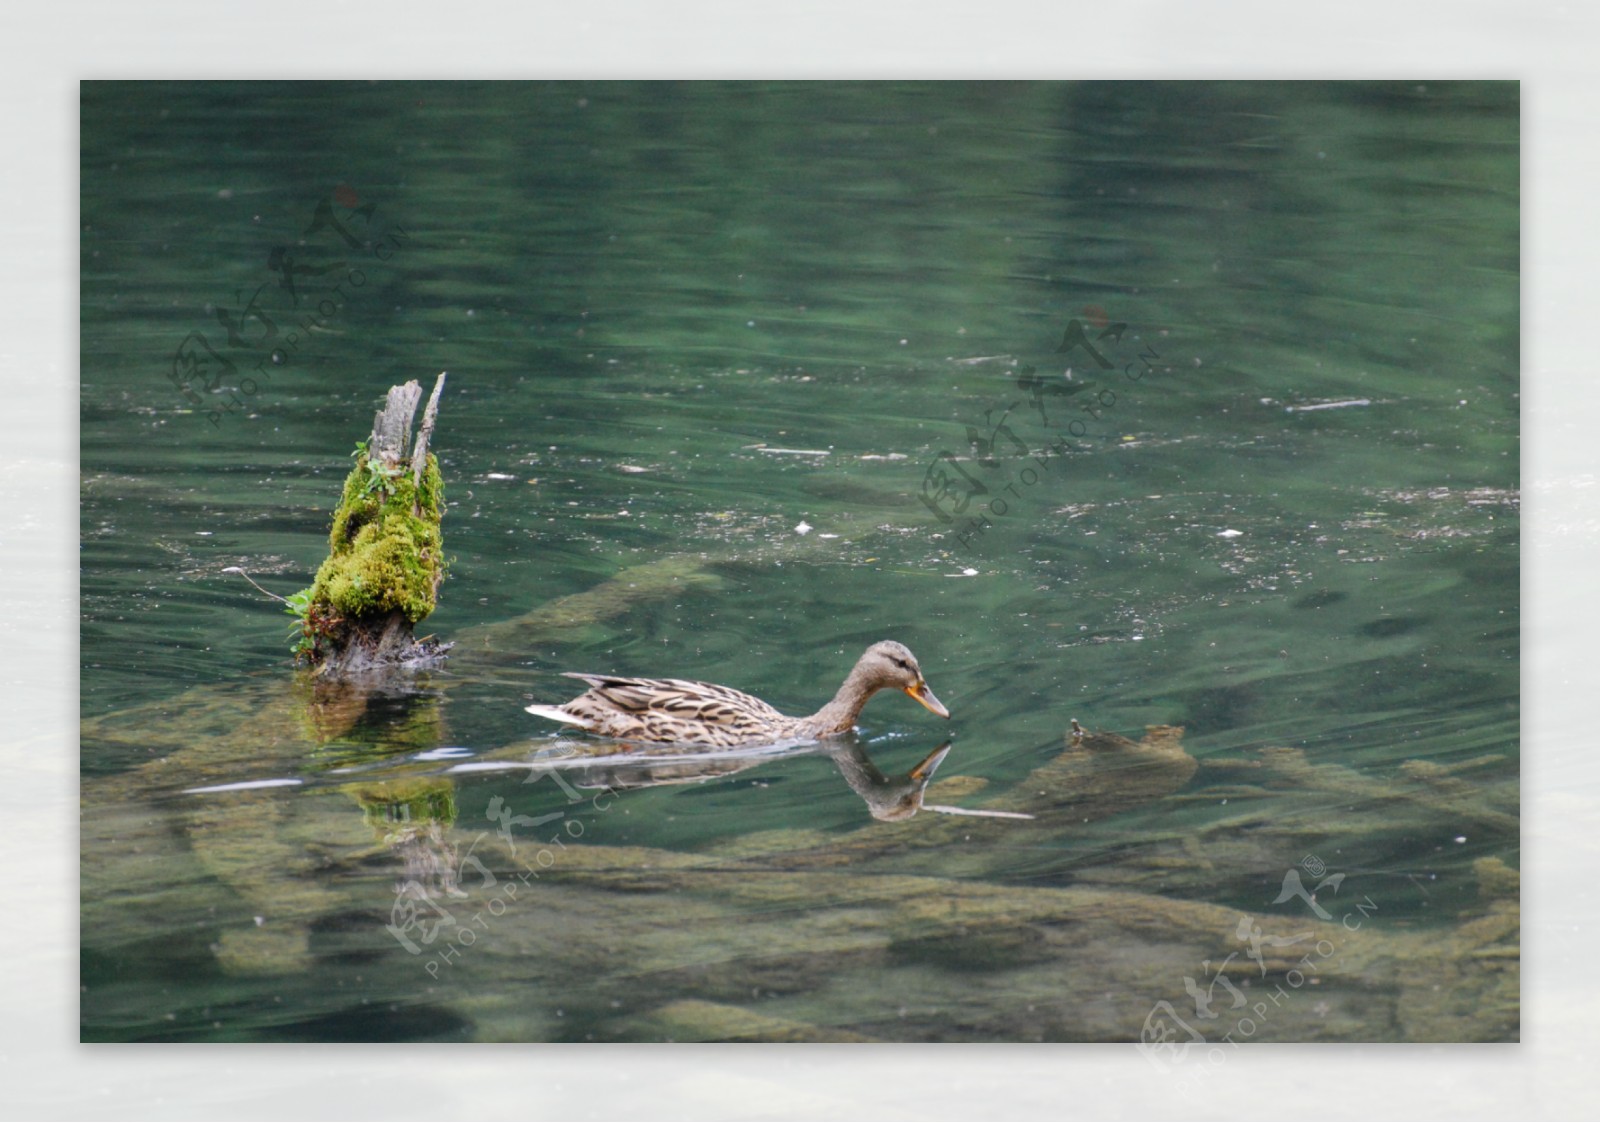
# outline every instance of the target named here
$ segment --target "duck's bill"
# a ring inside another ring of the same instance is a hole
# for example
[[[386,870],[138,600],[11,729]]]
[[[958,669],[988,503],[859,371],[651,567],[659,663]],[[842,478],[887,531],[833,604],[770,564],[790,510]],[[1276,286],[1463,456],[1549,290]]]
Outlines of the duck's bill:
[[[920,784],[926,784],[932,777],[934,773],[951,749],[951,743],[947,742],[931,753],[909,773],[910,779]]]
[[[925,682],[920,682],[915,685],[903,688],[907,694],[930,711],[939,716],[948,719],[950,715],[948,711],[927,686]]]

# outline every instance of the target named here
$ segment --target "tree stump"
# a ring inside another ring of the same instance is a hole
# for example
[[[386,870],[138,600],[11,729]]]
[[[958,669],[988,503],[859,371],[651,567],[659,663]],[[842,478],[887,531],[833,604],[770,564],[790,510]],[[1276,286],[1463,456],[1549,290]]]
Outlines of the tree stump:
[[[438,376],[413,444],[412,425],[422,392],[416,380],[389,389],[385,408],[376,415],[369,440],[359,443],[329,533],[330,554],[318,571],[311,587],[291,600],[292,609],[302,612],[297,658],[310,662],[318,679],[351,679],[391,669],[419,669],[438,664],[452,645],[427,637],[414,639],[414,628],[433,611],[445,572],[440,525],[444,510],[444,487],[437,460],[428,450],[446,374]]]

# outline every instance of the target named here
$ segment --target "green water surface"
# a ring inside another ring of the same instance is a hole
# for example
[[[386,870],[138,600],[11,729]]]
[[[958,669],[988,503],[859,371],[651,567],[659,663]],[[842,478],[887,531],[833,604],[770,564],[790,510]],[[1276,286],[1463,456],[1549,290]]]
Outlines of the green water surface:
[[[86,83],[81,90],[82,1036],[87,1040],[1138,1040],[1157,1002],[1213,1041],[1239,1021],[1221,986],[1208,1018],[1184,984],[1225,970],[1243,993],[1279,983],[1290,997],[1252,1033],[1259,1040],[1514,1040],[1515,986],[1515,919],[1489,882],[1516,875],[1518,794],[1519,110],[1516,84],[1342,84],[206,84]],[[450,372],[434,443],[446,479],[449,576],[426,630],[460,643],[444,670],[335,697],[294,677],[281,608],[222,570],[238,565],[283,596],[310,584],[352,451],[390,384]],[[888,693],[869,704],[852,745],[892,785],[948,739],[927,803],[1024,808],[1034,819],[875,818],[842,757],[805,746],[723,760],[544,766],[592,751],[521,708],[571,696],[570,670],[697,678],[741,687],[794,714],[821,706],[866,645],[890,637],[912,647],[951,721]],[[1197,768],[1164,785],[1120,758],[1094,756],[1068,785],[1052,772],[1071,721],[1138,740],[1147,725],[1177,724]],[[1236,913],[1335,944],[1312,993],[1243,954]],[[1510,926],[1487,951],[1462,933],[1488,910]],[[1274,902],[1292,869],[1318,897]]]

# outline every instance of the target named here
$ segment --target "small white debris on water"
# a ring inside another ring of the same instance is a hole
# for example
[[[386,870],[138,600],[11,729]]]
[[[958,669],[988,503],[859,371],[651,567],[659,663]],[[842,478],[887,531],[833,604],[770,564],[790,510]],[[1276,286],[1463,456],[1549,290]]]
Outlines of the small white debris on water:
[[[448,760],[473,756],[473,750],[464,747],[454,746],[447,746],[419,752],[414,755],[413,759],[421,761]]]
[[[1027,820],[1034,819],[1033,815],[1025,813],[983,809],[972,809],[949,805],[935,804],[923,804],[923,810],[952,815],[962,816]],[[971,839],[969,835],[964,837]]]
[[[185,789],[179,794],[204,794],[251,790],[300,785],[302,780],[285,778],[243,782],[213,786]]]
[[[645,467],[629,464],[619,464],[618,469],[623,472],[628,473],[643,473],[649,470]]]
[[[1243,532],[1233,529],[1226,529],[1219,532],[1217,536],[1230,539],[1242,536]]]
[[[1363,407],[1372,404],[1369,399],[1354,399],[1306,405],[1290,406],[1285,407],[1285,412],[1307,412],[1321,410],[1351,407]]]
[[[491,472],[486,474],[485,478],[489,480],[513,480],[517,478],[513,475],[495,472]]]
[[[794,527],[795,532],[803,536],[807,534],[814,528],[803,520]]]

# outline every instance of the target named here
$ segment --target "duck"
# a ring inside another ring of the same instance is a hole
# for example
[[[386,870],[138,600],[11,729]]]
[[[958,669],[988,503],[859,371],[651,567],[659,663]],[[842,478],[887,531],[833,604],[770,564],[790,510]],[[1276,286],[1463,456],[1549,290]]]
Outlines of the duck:
[[[878,691],[889,688],[899,689],[937,716],[948,719],[950,713],[929,688],[914,654],[903,644],[887,640],[873,644],[863,653],[831,701],[809,717],[786,716],[761,699],[730,687],[690,680],[637,678],[569,672],[564,675],[588,683],[589,690],[562,705],[532,704],[525,711],[612,739],[728,747],[792,740],[815,740],[851,731],[866,702]]]

